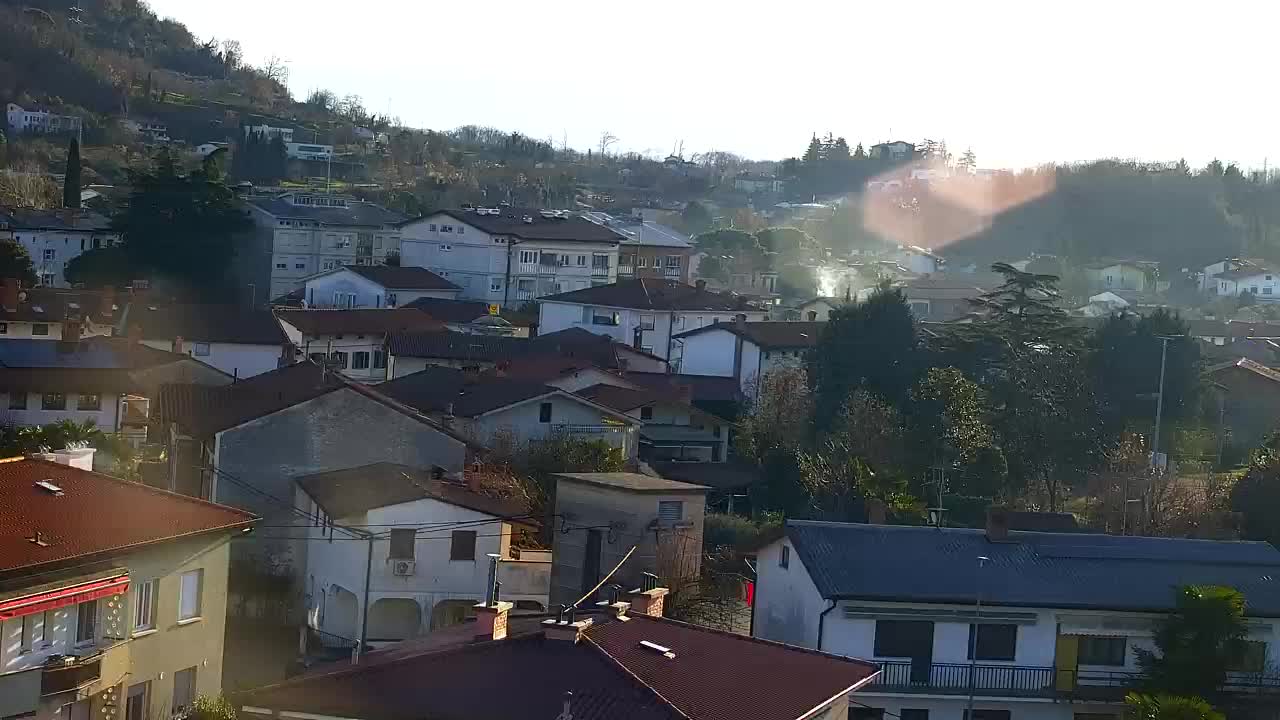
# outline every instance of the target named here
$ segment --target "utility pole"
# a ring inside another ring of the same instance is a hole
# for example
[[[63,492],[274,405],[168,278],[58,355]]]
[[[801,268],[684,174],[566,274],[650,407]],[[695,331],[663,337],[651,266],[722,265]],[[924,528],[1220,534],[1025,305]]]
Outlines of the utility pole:
[[[1153,435],[1151,463],[1152,467],[1158,467],[1159,459],[1159,447],[1162,417],[1167,351],[1168,341],[1173,338],[1167,336],[1159,336],[1162,343],[1161,361],[1158,392],[1157,397],[1157,405]]]
[[[989,560],[987,556],[979,556],[977,559],[979,563],[979,570],[977,582],[977,592],[975,610],[975,616],[969,643],[969,682],[967,706],[965,720],[972,720],[975,691],[976,652],[977,638],[980,625],[982,590],[982,571]]]

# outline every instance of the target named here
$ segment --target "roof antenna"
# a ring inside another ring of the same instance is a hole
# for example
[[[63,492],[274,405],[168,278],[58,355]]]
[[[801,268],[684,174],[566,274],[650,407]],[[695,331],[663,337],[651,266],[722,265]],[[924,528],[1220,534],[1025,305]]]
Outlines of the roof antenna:
[[[563,710],[557,717],[555,720],[573,720],[571,705],[573,694],[571,691],[566,691],[563,702]]]

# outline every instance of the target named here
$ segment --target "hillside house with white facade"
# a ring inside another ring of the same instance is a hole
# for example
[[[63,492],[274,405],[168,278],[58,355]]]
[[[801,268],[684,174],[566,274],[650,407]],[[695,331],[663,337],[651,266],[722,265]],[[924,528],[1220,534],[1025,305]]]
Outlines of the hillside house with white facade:
[[[79,116],[63,115],[49,112],[45,110],[28,110],[13,103],[7,103],[6,112],[8,128],[16,134],[76,133],[80,131],[82,126],[82,120]]]
[[[806,355],[816,344],[824,326],[821,321],[803,322],[744,322],[736,319],[732,322],[720,323],[684,332],[675,336],[679,347],[678,361],[672,361],[678,373],[691,375],[729,377],[736,379],[745,397],[756,397],[762,378],[774,369],[803,367]]]
[[[68,290],[45,287],[22,289],[17,278],[0,279],[0,341],[15,339],[33,339],[60,340],[78,333],[79,337],[108,336],[113,335],[113,326],[120,316],[115,293],[110,291]]]
[[[64,274],[67,263],[87,250],[117,244],[121,234],[112,230],[108,218],[96,212],[80,209],[39,210],[27,208],[0,208],[0,225],[6,225],[14,240],[24,247],[30,255],[40,286],[71,288]]]
[[[424,267],[435,271],[461,287],[460,297],[511,306],[541,297],[612,282],[617,277],[618,249],[623,237],[611,229],[565,211],[550,211],[504,207],[441,211],[402,225],[404,244],[402,265]]]
[[[421,298],[454,299],[462,288],[424,268],[377,265],[348,265],[319,273],[304,280],[303,287],[303,303],[306,308],[325,309],[391,308],[401,307]]]
[[[252,134],[258,134],[265,140],[271,140],[276,137],[280,137],[282,141],[287,144],[293,142],[294,134],[294,128],[279,127],[271,126],[267,124],[243,127],[243,134],[245,138]]]
[[[670,362],[679,359],[679,349],[673,339],[679,333],[721,322],[728,323],[739,315],[748,321],[766,320],[767,312],[754,307],[735,295],[708,291],[703,283],[693,286],[669,280],[641,278],[549,296],[539,300],[540,332],[547,333],[572,328],[578,328],[609,337],[620,343],[632,346]]]
[[[323,161],[328,161],[333,158],[334,150],[332,145],[320,144],[285,142],[287,157],[291,159]]]
[[[444,332],[444,325],[421,311],[410,309],[384,309],[278,310],[276,314],[286,335],[303,357],[319,364],[325,364],[347,377],[360,382],[377,383],[389,378],[388,369],[387,341],[389,336],[400,333]]]
[[[133,303],[123,324],[136,328],[144,346],[188,355],[237,379],[247,378],[296,362],[295,347],[271,311],[267,309],[253,309],[228,305],[185,305],[155,306]]]
[[[1250,267],[1221,272],[1214,276],[1213,280],[1216,284],[1216,295],[1221,296],[1235,296],[1251,293],[1259,300],[1280,300],[1280,280],[1277,273],[1265,268],[1252,266]]]
[[[1124,695],[1140,677],[1135,648],[1151,649],[1155,622],[1174,609],[1177,589],[1192,584],[1232,586],[1245,594],[1249,629],[1248,665],[1229,675],[1226,696],[1245,702],[1274,703],[1280,679],[1266,673],[1280,627],[1280,591],[1266,579],[1280,571],[1280,552],[1268,544],[1088,534],[1008,531],[1008,516],[993,508],[988,530],[788,521],[784,536],[759,551],[754,630],[758,637],[879,662],[881,675],[858,696],[866,717],[892,716],[917,720],[963,720],[972,687],[975,720],[1063,720],[1122,717]]]
[[[305,475],[297,479],[297,510],[321,520],[308,529],[305,576],[306,625],[338,639],[365,637],[371,647],[401,641],[460,622],[473,614],[473,605],[485,600],[491,560],[496,557],[503,599],[524,610],[546,610],[549,595],[551,564],[550,552],[522,552],[513,546],[513,530],[529,512],[528,506],[484,492],[484,478],[471,474],[460,476],[388,462]],[[335,542],[336,538],[368,540]]]
[[[289,192],[280,195],[248,198],[245,203],[257,228],[255,250],[247,254],[247,259],[255,266],[243,268],[246,281],[261,284],[270,294],[256,293],[256,302],[288,295],[314,274],[351,265],[382,265],[388,256],[399,253],[401,232],[397,226],[404,216],[373,204],[344,196],[302,192]],[[257,267],[263,261],[267,267]]]

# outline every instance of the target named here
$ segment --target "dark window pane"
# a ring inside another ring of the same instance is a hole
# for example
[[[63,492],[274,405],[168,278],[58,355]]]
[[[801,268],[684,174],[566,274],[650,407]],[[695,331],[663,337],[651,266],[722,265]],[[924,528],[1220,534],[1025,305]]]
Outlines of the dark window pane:
[[[904,708],[900,710],[900,720],[929,720],[929,709],[914,709]]]
[[[452,532],[451,541],[451,561],[457,561],[475,560],[476,531],[464,531],[460,530]]]
[[[1080,665],[1124,666],[1128,639],[1124,637],[1082,636],[1079,640],[1078,661]]]
[[[970,650],[969,659],[1011,661],[1015,659],[1015,655],[1017,632],[1017,626],[1012,624],[984,624],[970,626],[969,646]],[[975,627],[977,636],[975,645],[974,639]]]
[[[544,423],[550,423],[552,419],[552,403],[548,402],[540,403],[539,416],[539,422]]]
[[[396,559],[414,559],[415,541],[416,533],[415,529],[395,528],[390,531],[390,557]]]
[[[874,655],[880,657],[913,657],[924,651],[923,645],[927,641],[931,647],[932,641],[932,622],[920,621],[878,620],[876,624],[874,647]]]
[[[1011,720],[1011,712],[1007,710],[974,709],[972,713],[972,720]],[[965,710],[963,716],[964,720],[970,720],[970,714],[968,710]]]

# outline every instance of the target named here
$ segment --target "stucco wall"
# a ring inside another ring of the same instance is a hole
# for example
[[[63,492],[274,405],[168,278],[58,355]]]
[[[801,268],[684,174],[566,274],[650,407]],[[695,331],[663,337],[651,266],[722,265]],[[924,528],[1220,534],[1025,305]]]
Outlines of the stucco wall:
[[[232,343],[208,343],[196,338],[184,338],[184,351],[195,359],[235,377],[242,379],[277,369],[282,346]],[[154,348],[168,351],[172,350],[173,344],[171,340],[146,340],[141,344]],[[202,355],[196,354],[195,344],[208,345],[208,354]]]
[[[10,394],[0,393],[0,422],[17,425],[27,426],[42,425],[69,419],[78,423],[93,419],[98,428],[106,432],[114,432],[119,430],[119,396],[114,394],[105,394],[100,396],[100,410],[78,410],[79,393],[65,392],[66,401],[65,410],[42,410],[42,392],[35,391],[27,393],[27,410],[10,409]]]

